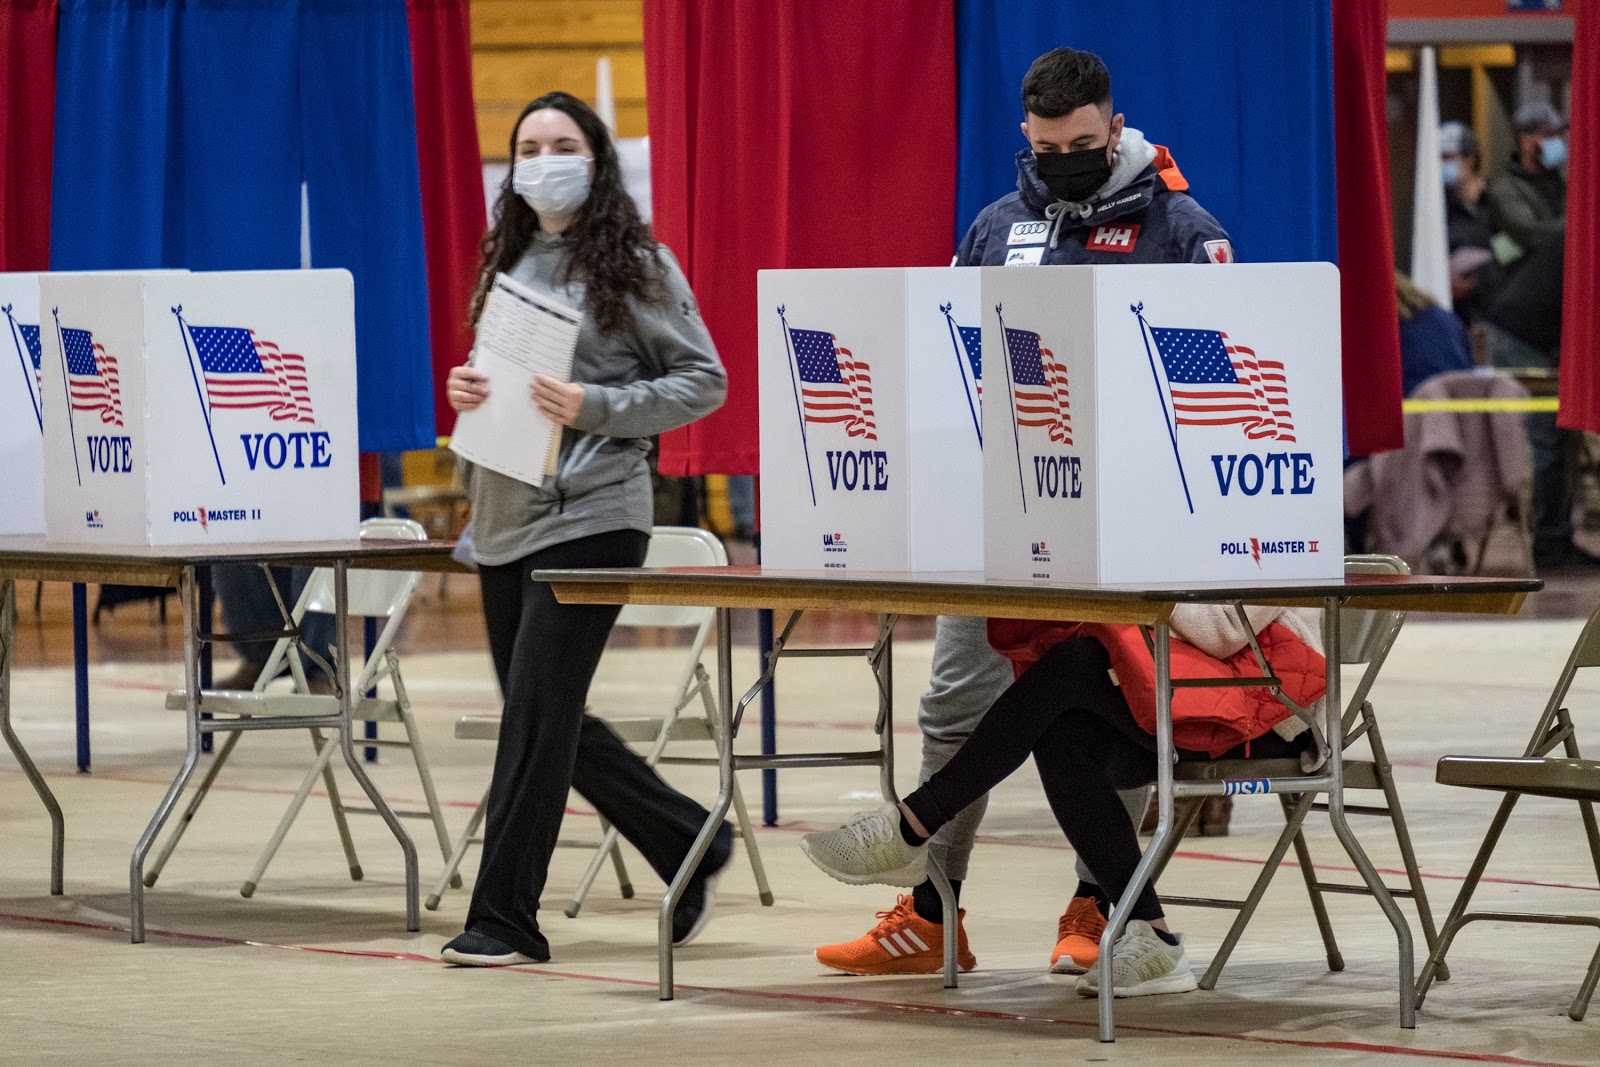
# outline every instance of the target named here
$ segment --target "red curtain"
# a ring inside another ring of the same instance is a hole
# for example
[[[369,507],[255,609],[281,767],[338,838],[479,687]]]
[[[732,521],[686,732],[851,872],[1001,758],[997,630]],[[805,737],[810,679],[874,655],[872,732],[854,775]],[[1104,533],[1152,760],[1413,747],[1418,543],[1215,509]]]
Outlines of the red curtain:
[[[450,434],[456,418],[445,399],[444,382],[449,370],[465,361],[473,339],[466,325],[467,307],[476,277],[479,243],[486,226],[482,170],[473,103],[468,0],[407,0],[427,272],[437,434]]]
[[[729,401],[714,415],[661,439],[661,471],[672,475],[758,473],[756,271],[765,268],[945,265],[953,253],[956,145],[954,4],[917,0],[767,0],[646,0],[644,10],[655,232],[684,267],[729,375]]]
[[[1567,428],[1600,432],[1600,188],[1595,188],[1600,181],[1600,2],[1585,0],[1577,7],[1572,62],[1570,151],[1564,269],[1562,339],[1558,424]]]
[[[1340,269],[1344,399],[1348,452],[1355,457],[1403,446],[1402,385],[1389,184],[1385,99],[1385,63],[1387,0],[1333,0],[1333,40],[1339,265]]]
[[[56,0],[0,0],[0,271],[43,271],[48,269],[55,81]]]

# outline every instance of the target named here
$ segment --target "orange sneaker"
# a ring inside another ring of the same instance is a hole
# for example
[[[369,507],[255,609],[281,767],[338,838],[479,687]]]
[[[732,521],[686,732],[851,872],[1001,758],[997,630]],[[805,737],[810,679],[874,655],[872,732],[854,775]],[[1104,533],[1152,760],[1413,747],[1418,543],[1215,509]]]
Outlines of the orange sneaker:
[[[1099,911],[1092,897],[1074,897],[1058,923],[1058,939],[1051,957],[1050,974],[1075,975],[1082,974],[1094,967],[1098,960],[1099,942],[1106,925],[1106,919]]]
[[[814,954],[818,962],[831,969],[853,975],[937,974],[943,969],[944,927],[921,918],[914,911],[912,894],[898,896],[896,906],[889,911],[876,913],[880,922],[865,935],[853,941],[819,947]],[[962,920],[965,912],[958,912],[958,965],[961,971],[970,971],[977,965],[969,948]]]

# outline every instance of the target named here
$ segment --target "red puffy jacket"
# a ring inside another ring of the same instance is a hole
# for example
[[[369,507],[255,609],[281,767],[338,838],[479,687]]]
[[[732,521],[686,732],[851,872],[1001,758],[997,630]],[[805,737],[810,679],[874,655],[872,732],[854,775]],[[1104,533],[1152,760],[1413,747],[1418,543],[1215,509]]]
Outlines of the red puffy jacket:
[[[1071,637],[1090,637],[1100,642],[1109,654],[1115,675],[1136,721],[1147,731],[1155,733],[1155,684],[1153,659],[1138,626],[1122,624],[1083,624],[994,619],[988,621],[989,642],[1010,661],[1019,677],[1052,646]],[[1213,758],[1261,736],[1294,713],[1265,688],[1177,689],[1173,701],[1174,740],[1177,747],[1206,753]],[[1326,692],[1325,657],[1281,623],[1271,621],[1256,637],[1285,694],[1302,707],[1310,708]],[[1261,673],[1249,646],[1225,659],[1218,659],[1175,636],[1171,642],[1171,674],[1173,678],[1259,677]]]

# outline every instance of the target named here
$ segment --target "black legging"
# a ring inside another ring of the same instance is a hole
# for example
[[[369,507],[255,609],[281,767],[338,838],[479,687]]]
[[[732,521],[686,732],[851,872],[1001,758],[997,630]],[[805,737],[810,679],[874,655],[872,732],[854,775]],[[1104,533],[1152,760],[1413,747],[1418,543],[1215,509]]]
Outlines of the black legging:
[[[1076,637],[1054,645],[1004,692],[951,760],[903,800],[930,834],[1019,768],[1031,752],[1052,810],[1067,838],[1111,901],[1120,900],[1142,856],[1135,829],[1116,790],[1143,786],[1156,779],[1155,738],[1136,723],[1119,687],[1110,680],[1110,657],[1098,640]],[[1297,753],[1303,746],[1269,732],[1250,744],[1253,758],[1277,758]],[[1164,916],[1153,883],[1146,885],[1130,912],[1130,918],[1150,921]],[[1180,759],[1208,759],[1207,754],[1179,749]],[[1225,756],[1243,755],[1241,745]]]
[[[570,789],[574,788],[637,849],[664,880],[671,881],[709,815],[704,808],[668,785],[599,720],[584,713],[589,687],[620,606],[558,604],[548,584],[531,580],[533,570],[560,568],[635,567],[644,562],[649,536],[627,529],[590,536],[548,548],[510,564],[480,567],[479,574],[490,649],[505,701],[489,798],[480,867],[465,928],[485,933],[538,960],[549,959],[548,942],[538,928],[537,911]]]

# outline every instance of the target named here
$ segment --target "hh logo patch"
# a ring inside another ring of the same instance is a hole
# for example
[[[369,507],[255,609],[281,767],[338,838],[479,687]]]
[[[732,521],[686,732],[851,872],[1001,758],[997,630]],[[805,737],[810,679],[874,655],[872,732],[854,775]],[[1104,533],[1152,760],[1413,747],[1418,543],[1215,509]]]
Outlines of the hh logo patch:
[[[1233,263],[1235,261],[1231,243],[1226,239],[1218,239],[1204,242],[1204,247],[1210,261],[1219,264]]]
[[[1095,227],[1085,247],[1091,251],[1098,251],[1128,253],[1133,253],[1140,229],[1140,224],[1109,224]]]
[[[1012,224],[1007,241],[1007,245],[1020,245],[1041,244],[1045,242],[1050,225],[1048,221],[1025,221]]]

